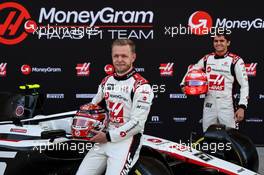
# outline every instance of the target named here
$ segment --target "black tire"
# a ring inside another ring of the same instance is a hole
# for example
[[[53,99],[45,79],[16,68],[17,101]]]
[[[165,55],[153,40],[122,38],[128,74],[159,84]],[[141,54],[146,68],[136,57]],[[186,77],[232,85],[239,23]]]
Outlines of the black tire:
[[[171,174],[167,167],[160,161],[159,160],[152,157],[146,156],[141,156],[139,159],[138,163],[135,166],[130,174],[131,175],[171,175]]]
[[[204,137],[200,138],[196,143],[192,145],[195,149],[197,145],[202,145],[204,144],[209,145],[212,143],[217,144],[221,143],[229,146],[229,149],[219,150],[218,149],[211,151],[213,150],[209,150],[199,149],[202,151],[209,154],[236,164],[249,169],[253,171],[258,171],[259,162],[257,153],[256,148],[252,141],[246,136],[240,133],[239,132],[238,130],[230,128],[225,128],[224,126],[220,125],[213,125],[208,128],[208,129],[205,134]]]

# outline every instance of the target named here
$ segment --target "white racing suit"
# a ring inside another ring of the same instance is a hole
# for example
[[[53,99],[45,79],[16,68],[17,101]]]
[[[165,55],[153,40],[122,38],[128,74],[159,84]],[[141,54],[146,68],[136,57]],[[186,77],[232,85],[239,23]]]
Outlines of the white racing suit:
[[[110,116],[108,131],[106,134],[108,142],[103,144],[98,144],[89,151],[78,169],[77,175],[101,175],[106,166],[106,175],[126,175],[139,158],[139,153],[141,148],[142,142],[141,136],[143,132],[145,123],[148,116],[154,95],[152,91],[151,87],[145,79],[133,69],[127,74],[121,77],[114,74],[106,77],[99,86],[96,96],[93,98],[92,103],[99,104],[104,101],[106,102],[106,106],[109,112]]]
[[[247,108],[248,99],[249,91],[248,79],[245,68],[244,61],[238,56],[234,54],[228,52],[223,56],[218,56],[214,53],[209,54],[200,59],[196,65],[190,66],[188,72],[192,69],[203,69],[206,73],[208,80],[208,92],[205,98],[203,112],[203,131],[206,131],[210,125],[219,123],[234,128],[236,127],[234,111],[233,92],[233,84],[236,80],[240,86],[240,97],[238,107],[245,109]],[[185,77],[184,77],[180,85],[183,86]]]

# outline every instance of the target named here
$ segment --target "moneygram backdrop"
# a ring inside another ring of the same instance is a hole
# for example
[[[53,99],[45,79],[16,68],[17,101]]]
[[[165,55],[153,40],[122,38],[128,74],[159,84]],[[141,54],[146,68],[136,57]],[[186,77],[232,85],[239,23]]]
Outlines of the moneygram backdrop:
[[[97,1],[83,1],[45,1],[41,2],[29,1],[1,1],[0,6],[0,91],[18,92],[18,86],[27,83],[39,83],[41,87],[40,92],[44,93],[46,98],[44,106],[44,113],[48,114],[73,110],[77,109],[79,105],[90,101],[97,90],[97,86],[106,75],[105,66],[111,63],[111,42],[118,38],[129,38],[135,41],[137,48],[137,58],[135,66],[139,72],[151,82],[155,95],[152,108],[146,126],[146,133],[177,141],[181,139],[187,141],[191,131],[201,133],[201,124],[203,97],[186,97],[181,93],[179,84],[189,64],[194,63],[207,53],[212,52],[212,40],[209,34],[202,35],[192,34],[185,29],[189,26],[198,28],[209,27],[213,33],[213,27],[229,27],[232,31],[232,40],[230,50],[243,58],[246,63],[250,86],[250,98],[245,121],[240,124],[240,131],[250,136],[256,144],[264,144],[264,129],[263,116],[264,90],[261,82],[264,76],[263,67],[263,54],[264,22],[263,9],[254,3],[245,7],[241,7],[216,1],[208,3],[200,1],[194,4],[190,3],[174,5],[163,2],[142,1],[138,2],[121,2],[104,3]]]

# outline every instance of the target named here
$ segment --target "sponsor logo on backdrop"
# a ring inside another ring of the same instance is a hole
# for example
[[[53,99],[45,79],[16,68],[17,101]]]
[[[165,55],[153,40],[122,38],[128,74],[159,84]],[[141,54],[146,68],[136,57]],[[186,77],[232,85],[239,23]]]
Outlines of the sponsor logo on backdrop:
[[[222,19],[218,18],[217,17],[215,26],[217,27],[221,27],[233,29],[240,29],[244,30],[249,31],[253,29],[263,29],[264,27],[264,19],[260,18],[256,18],[251,20],[242,20],[232,19],[224,18]]]
[[[0,77],[5,77],[6,76],[7,64],[8,63],[0,63]]]
[[[185,94],[177,93],[179,94],[170,94],[170,99],[187,99],[187,95]]]
[[[109,75],[113,74],[115,70],[114,71],[114,66],[111,64],[107,64],[106,66],[105,64],[104,70],[107,75]]]
[[[78,99],[79,98],[84,99],[88,99],[92,98],[97,94],[87,93],[78,93],[80,94],[76,94],[76,98]]]
[[[201,35],[208,34],[208,31],[211,29],[212,25],[212,18],[207,12],[203,11],[197,11],[190,15],[188,22],[188,26],[190,27],[192,33],[196,35]]]
[[[89,76],[90,74],[90,62],[85,62],[87,63],[80,63],[76,65],[76,75],[79,76]]]
[[[237,20],[239,19],[228,18],[224,17],[225,18],[218,18],[220,17],[216,18],[215,23],[211,25],[215,28],[235,29],[239,29],[249,31],[253,29],[264,29],[264,19],[262,18],[257,17],[250,20],[242,19]],[[201,22],[199,23],[197,24],[199,25],[205,25],[205,23],[210,26],[212,19],[210,15],[206,12],[201,13],[201,11],[196,11],[189,17],[191,18],[195,17],[196,14],[197,19],[195,19]],[[199,13],[199,17],[198,15]]]
[[[166,26],[164,27],[165,31],[164,34],[171,37],[175,37],[179,35],[188,35],[192,34],[199,35],[206,35],[210,34],[212,38],[213,37],[216,36],[216,33],[222,33],[226,30],[226,34],[231,34],[231,30],[236,29],[249,31],[259,29],[264,29],[264,18],[262,17],[250,17],[250,20],[246,19],[236,19],[232,17],[224,17],[220,18],[218,17],[214,19],[212,17],[208,12],[204,11],[194,11],[190,16],[188,20],[188,26],[187,26],[180,24],[177,26]]]
[[[173,117],[174,122],[179,123],[185,123],[187,121],[187,117]]]
[[[138,72],[145,72],[145,68],[137,67],[134,69]]]
[[[0,20],[1,18],[0,27],[0,43],[8,45],[12,45],[20,43],[22,41],[27,38],[28,34],[28,33],[32,33],[35,31],[36,27],[36,22],[32,20],[30,15],[28,11],[25,7],[18,3],[12,2],[6,2],[1,4],[0,5]]]
[[[32,71],[31,66],[30,66],[26,64],[25,64],[21,66],[21,70],[22,74],[27,75],[29,75]]]
[[[62,69],[61,68],[51,67],[33,67],[32,70],[32,72],[49,73],[57,73],[62,72]]]
[[[153,124],[159,124],[164,123],[160,120],[160,116],[151,116],[149,121],[148,122],[148,123]]]
[[[50,8],[44,8],[40,8],[39,23],[48,23],[49,25],[42,27],[37,31],[39,38],[44,37],[47,39],[51,39],[55,38],[64,39],[63,33],[67,33],[67,38],[74,39],[82,39],[85,35],[87,39],[90,39],[96,37],[96,39],[103,39],[103,32],[112,38],[112,39],[117,38],[121,39],[123,38],[146,39],[153,39],[154,30],[152,30],[153,26],[152,25],[154,17],[154,13],[151,11],[118,11],[110,7],[105,7],[98,11],[78,11],[74,10],[70,11],[65,11],[54,7]],[[73,24],[81,24],[80,27],[74,28],[74,32],[68,28],[60,26],[51,26],[57,24]],[[58,27],[65,29],[63,30],[57,30]],[[140,29],[144,28],[144,30],[133,30],[137,28]],[[104,31],[100,30],[104,28],[109,29]],[[151,29],[148,32],[147,29]],[[99,23],[101,25],[96,25]],[[126,30],[128,28],[131,30]],[[74,35],[71,34],[74,33]]]
[[[263,121],[263,119],[261,118],[247,118],[246,121],[248,123],[262,123]]]
[[[40,13],[38,22],[41,23],[45,22],[52,23],[74,23],[89,24],[89,26],[93,26],[97,23],[108,24],[118,24],[122,23],[123,24],[144,23],[153,23],[154,13],[151,11],[118,11],[114,9],[111,7],[105,7],[98,11],[81,11],[79,12],[75,10],[76,11],[65,11],[58,8],[53,7],[51,8],[46,8],[42,7],[40,10]]]
[[[58,68],[54,67],[32,67],[29,65],[25,64],[21,66],[21,70],[22,74],[27,75],[31,74],[32,73],[58,73],[62,72],[62,69],[57,67]]]
[[[249,64],[245,64],[246,71],[248,76],[256,76],[256,71],[257,63],[251,63]]]
[[[62,34],[66,32],[68,35],[68,39],[81,39],[87,36],[86,38],[89,39],[96,37],[96,39],[102,39],[105,34],[111,37],[112,39],[117,38],[121,39],[123,38],[146,39],[153,39],[154,30],[152,30],[153,26],[152,25],[154,17],[154,13],[151,11],[128,11],[130,10],[122,11],[118,11],[111,7],[105,7],[100,10],[96,11],[75,11],[77,10],[68,11],[62,10],[54,7],[50,8],[46,8],[42,7],[40,10],[39,23],[47,23],[51,25],[45,26],[41,27],[38,31],[38,36],[48,38],[46,39],[58,38],[62,39],[66,37]],[[63,27],[64,31],[62,30],[59,31],[55,28],[52,25],[57,24],[73,24],[81,24],[81,27],[75,28],[74,32],[69,31],[69,28]],[[102,29],[108,29],[103,32]],[[76,35],[71,35],[73,33]],[[141,30],[134,30],[139,29]]]
[[[48,93],[47,95],[46,93],[46,98],[49,99],[64,99],[64,94],[62,93],[55,94],[53,93]]]
[[[151,119],[152,122],[159,122],[160,121],[159,116],[152,116]]]
[[[103,39],[104,34],[113,39],[131,38],[132,39],[153,39],[154,37],[153,23],[154,19],[154,12],[150,10],[118,10],[111,7],[104,7],[97,10],[92,9],[81,11],[77,11],[76,9],[68,10],[70,9],[65,10],[57,7],[43,7],[34,10],[39,12],[36,17],[38,24],[32,19],[28,10],[21,4],[13,2],[7,2],[0,5],[0,19],[2,19],[0,25],[0,43],[11,45],[20,43],[30,34],[34,35],[39,39],[94,39]]]
[[[49,40],[54,39],[71,39],[75,40],[80,39],[102,39],[105,37],[109,37],[112,39],[127,39],[125,38],[132,39],[154,39],[154,30],[152,30],[153,26],[102,26],[98,27],[98,26],[94,27],[84,26],[64,26],[52,25],[48,24],[47,26],[42,26],[32,34],[37,34],[38,39],[45,39]],[[143,30],[139,28],[147,28],[145,29]],[[132,30],[132,28],[137,28],[137,30],[135,29]],[[130,28],[128,30],[124,29],[126,28]],[[109,28],[113,28],[114,29],[109,29]]]
[[[173,76],[173,71],[174,73],[173,68],[174,63],[161,63],[159,68],[160,70],[160,75],[163,76]]]
[[[191,34],[198,35],[206,35],[210,34],[211,38],[212,37],[216,36],[216,33],[224,33],[225,30],[227,34],[231,34],[231,30],[229,28],[225,29],[226,28],[222,26],[218,26],[218,27],[213,25],[213,20],[211,16],[208,12],[204,11],[194,11],[190,16],[188,20],[188,26],[187,26],[180,24],[177,26],[166,26],[164,27],[165,31],[164,34],[169,36],[171,37],[175,37],[179,35],[193,35]]]

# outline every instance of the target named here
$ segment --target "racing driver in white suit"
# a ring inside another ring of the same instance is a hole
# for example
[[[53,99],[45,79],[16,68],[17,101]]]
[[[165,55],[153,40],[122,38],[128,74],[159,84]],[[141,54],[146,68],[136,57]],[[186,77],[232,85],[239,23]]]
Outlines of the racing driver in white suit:
[[[190,66],[188,71],[192,69],[200,69],[204,70],[207,76],[208,82],[208,92],[205,98],[203,112],[203,131],[205,132],[210,125],[220,123],[232,128],[236,128],[236,122],[241,122],[244,118],[244,114],[247,107],[248,102],[249,90],[248,79],[245,67],[244,62],[240,57],[228,51],[228,47],[230,44],[230,36],[225,34],[217,34],[213,40],[213,44],[215,52],[206,55],[201,59],[200,59],[196,65]],[[237,106],[234,112],[233,91],[234,87],[233,86],[236,81],[240,86],[240,98]],[[184,77],[181,83],[182,89],[184,93]]]
[[[106,175],[125,175],[129,172],[138,159],[142,143],[142,135],[147,117],[148,116],[154,95],[148,81],[135,71],[133,64],[136,58],[135,47],[134,43],[128,39],[118,39],[113,42],[112,47],[112,61],[115,69],[115,73],[104,78],[99,86],[96,96],[93,98],[92,103],[101,105],[104,101],[109,112],[109,124],[106,132],[96,131],[92,131],[97,134],[90,140],[99,144],[88,152],[81,164],[77,172],[77,175],[101,175],[106,167]]]

